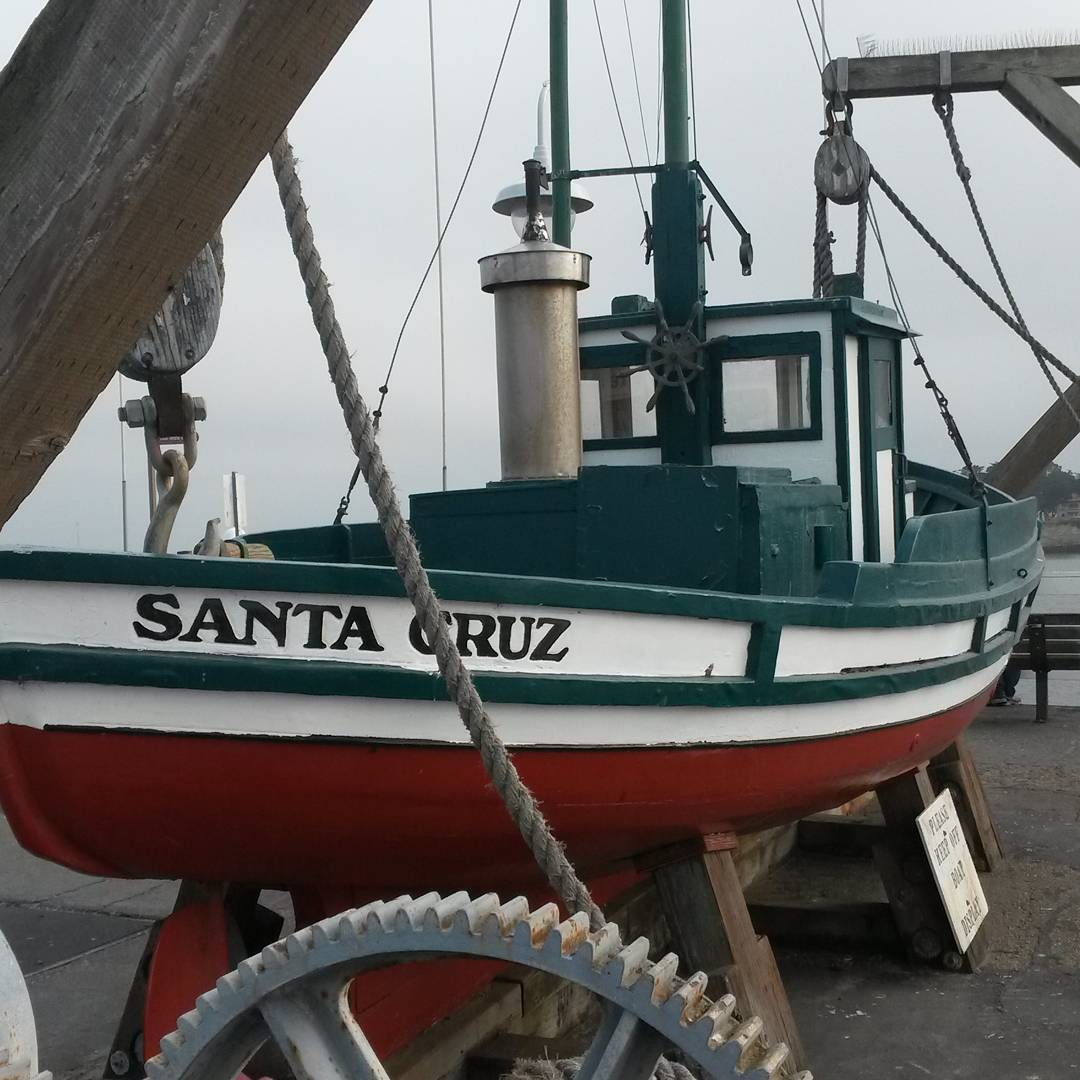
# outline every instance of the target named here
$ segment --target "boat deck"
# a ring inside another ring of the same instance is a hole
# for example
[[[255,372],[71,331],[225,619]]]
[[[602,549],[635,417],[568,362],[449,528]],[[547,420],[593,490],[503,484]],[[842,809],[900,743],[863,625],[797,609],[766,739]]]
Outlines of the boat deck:
[[[778,959],[816,1076],[853,1080],[878,1073],[902,1080],[921,1080],[929,1075],[976,1079],[990,1074],[1060,1076],[1080,1059],[1080,1020],[1074,1006],[1080,994],[1080,781],[1068,764],[1080,755],[1080,708],[1052,707],[1050,724],[1034,729],[1030,707],[986,710],[969,735],[1008,855],[1004,867],[982,879],[990,902],[991,955],[983,974],[972,976],[916,971],[882,958],[778,950]],[[175,886],[168,883],[113,881],[85,877],[35,859],[18,849],[0,817],[0,923],[27,973],[38,1020],[42,1066],[53,1070],[56,1080],[86,1080],[97,1076],[151,921],[171,909]],[[844,876],[838,862],[797,855],[767,880],[769,890],[797,889],[804,898],[841,888],[850,899],[873,898],[880,887],[869,864],[851,861]]]

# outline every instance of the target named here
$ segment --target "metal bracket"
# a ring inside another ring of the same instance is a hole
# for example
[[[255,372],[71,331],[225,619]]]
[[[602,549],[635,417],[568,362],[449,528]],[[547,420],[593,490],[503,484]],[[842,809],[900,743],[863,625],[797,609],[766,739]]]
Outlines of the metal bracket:
[[[698,160],[691,163],[704,185],[736,231],[740,234],[739,257],[743,276],[750,276],[752,272],[753,252],[751,234],[742,224]]]
[[[942,91],[950,91],[952,84],[951,59],[951,52],[947,50],[943,50],[938,53],[939,71],[939,86]]]

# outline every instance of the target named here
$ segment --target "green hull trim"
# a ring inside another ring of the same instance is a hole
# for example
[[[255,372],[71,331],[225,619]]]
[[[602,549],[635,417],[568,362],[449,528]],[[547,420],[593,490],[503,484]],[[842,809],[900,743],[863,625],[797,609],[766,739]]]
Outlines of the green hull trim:
[[[437,674],[364,664],[186,653],[166,653],[71,646],[14,644],[0,646],[0,680],[72,683],[254,693],[267,692],[323,696],[430,701],[448,700],[443,682]],[[1009,654],[1015,639],[1007,634],[1002,641],[982,653],[971,652],[947,659],[847,674],[764,681],[747,678],[634,678],[622,676],[529,675],[475,672],[474,679],[484,700],[492,704],[676,707],[687,706],[722,708],[818,703],[884,696],[946,683],[989,667]]]
[[[1037,585],[1042,564],[1042,552],[1033,534],[1027,543],[1001,557],[994,588],[987,588],[983,561],[879,565],[831,563],[824,568],[828,598],[792,598],[747,595],[631,584],[433,570],[429,576],[438,595],[446,601],[489,603],[670,615],[777,625],[803,625],[844,628],[924,625],[980,617],[1002,609],[1026,597]],[[394,568],[361,565],[204,558],[189,556],[71,552],[45,549],[0,550],[0,580],[116,584],[133,586],[331,594],[349,596],[404,596],[403,587]],[[999,511],[1023,508],[1023,502],[994,509]]]

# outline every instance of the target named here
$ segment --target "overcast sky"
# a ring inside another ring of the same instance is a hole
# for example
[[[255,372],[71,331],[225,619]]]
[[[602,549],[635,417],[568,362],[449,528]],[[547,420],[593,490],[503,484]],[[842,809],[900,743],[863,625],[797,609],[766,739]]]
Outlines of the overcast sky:
[[[291,125],[312,220],[363,391],[375,398],[404,312],[431,252],[435,232],[426,0],[376,0]],[[188,546],[221,509],[223,472],[244,472],[253,530],[329,522],[354,462],[303,295],[268,166],[259,169],[224,224],[228,278],[220,332],[211,354],[185,378],[186,389],[207,399],[198,460],[172,546]],[[812,164],[822,122],[818,77],[793,0],[693,0],[698,155],[755,238],[754,275],[740,277],[735,238],[718,219],[714,229],[717,262],[708,268],[711,304],[808,296],[813,218]],[[476,259],[513,242],[508,222],[489,210],[496,191],[514,180],[535,142],[535,100],[546,71],[546,0],[525,0],[483,142],[445,245],[450,487],[480,485],[498,476],[498,448],[491,301],[479,288]],[[1080,179],[1074,166],[998,95],[959,96],[955,121],[984,214],[1029,326],[1065,362],[1080,368],[1080,308],[1076,295]],[[879,196],[879,215],[906,307],[978,461],[999,457],[1053,399],[1028,350],[965,290]],[[71,443],[0,535],[4,543],[115,549],[121,544],[120,442],[115,381],[91,409]],[[860,102],[854,130],[876,165],[956,256],[989,287],[994,281],[928,98]],[[512,12],[513,0],[434,0],[443,206],[449,207],[467,161]],[[1074,0],[951,0],[828,0],[827,25],[834,54],[857,55],[856,36],[966,39],[1079,28]],[[434,279],[410,323],[391,386],[382,435],[385,454],[402,494],[440,486],[439,368]],[[631,180],[617,177],[590,184],[596,208],[578,220],[573,243],[593,256],[593,285],[581,298],[583,315],[606,312],[613,294],[652,293],[651,270],[642,264],[640,213]],[[589,0],[570,0],[572,157],[578,168],[626,164]],[[598,1],[635,164],[646,159],[621,0]],[[905,375],[909,454],[951,468],[958,464],[929,395],[908,362]],[[657,0],[628,0],[649,141],[655,139]],[[147,516],[144,451],[140,432],[126,435],[131,546],[139,547]],[[5,0],[0,52],[8,57],[39,8],[41,0]],[[833,209],[839,271],[853,265],[853,210]],[[879,257],[868,254],[867,297],[887,299]],[[1065,467],[1080,469],[1080,440],[1059,459]],[[370,517],[365,493],[354,498],[354,520]],[[140,396],[140,386],[125,382],[126,397]]]

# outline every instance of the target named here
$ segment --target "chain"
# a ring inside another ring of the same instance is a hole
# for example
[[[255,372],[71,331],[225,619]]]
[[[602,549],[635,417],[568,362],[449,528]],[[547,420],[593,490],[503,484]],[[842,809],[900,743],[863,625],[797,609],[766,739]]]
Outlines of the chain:
[[[1026,331],[1027,326],[1003,270],[991,240],[971,185],[971,170],[966,164],[959,144],[953,121],[954,105],[952,94],[945,92],[939,92],[933,96],[933,108],[941,120],[957,173],[963,187],[977,227],[994,270],[1018,325]],[[1040,368],[1057,395],[1064,400],[1061,389],[1039,348],[1032,346],[1032,352]],[[1074,418],[1080,426],[1080,419],[1073,413]]]

